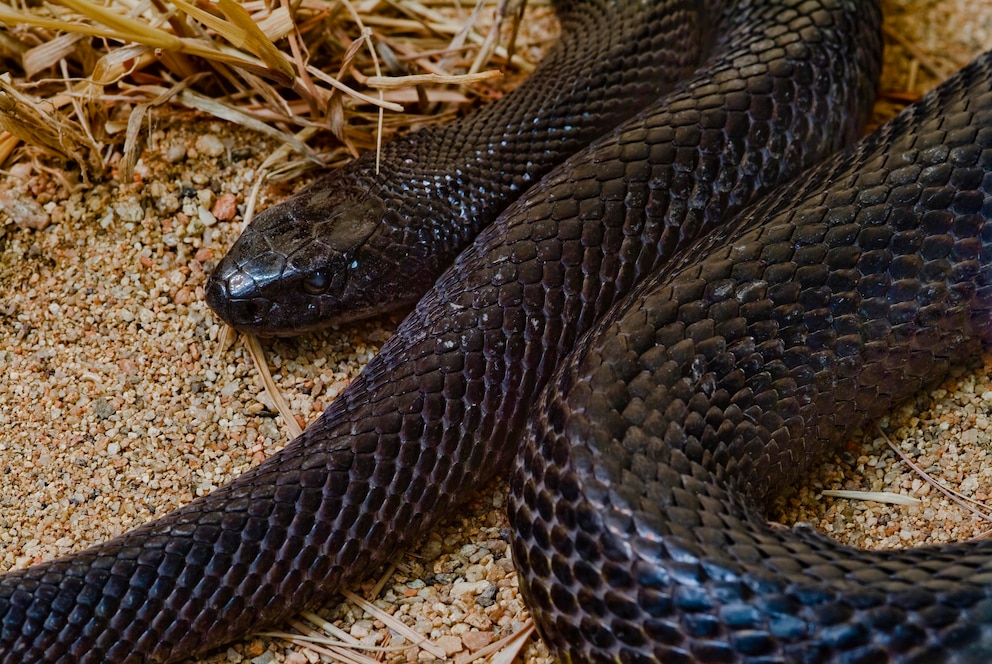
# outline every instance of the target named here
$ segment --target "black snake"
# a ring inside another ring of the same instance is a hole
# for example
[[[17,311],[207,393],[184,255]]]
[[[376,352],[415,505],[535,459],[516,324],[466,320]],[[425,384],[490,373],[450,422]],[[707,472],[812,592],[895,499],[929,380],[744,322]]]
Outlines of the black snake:
[[[299,194],[257,216],[213,272],[207,287],[207,301],[224,319],[242,331],[268,334],[295,334],[329,324],[366,317],[416,302],[462,249],[510,203],[557,164],[650,103],[692,71],[713,40],[712,22],[704,19],[703,3],[716,0],[668,0],[644,3],[627,0],[557,0],[556,5],[562,36],[525,83],[501,100],[485,106],[465,121],[431,126],[399,138],[316,181]]]
[[[357,578],[437,520],[471,488],[521,458],[510,487],[515,559],[543,636],[563,658],[579,661],[987,661],[992,620],[983,544],[878,554],[845,549],[810,531],[769,529],[756,508],[846,432],[981,347],[989,327],[992,184],[992,58],[982,58],[895,122],[690,249],[688,242],[857,134],[869,105],[879,50],[877,6],[865,0],[777,0],[734,3],[721,11],[712,59],[665,100],[568,161],[505,212],[456,260],[363,373],[303,436],[238,480],[170,515],[89,551],[0,577],[0,653],[5,661],[169,661],[209,648],[299,610]],[[579,340],[579,354],[559,368]],[[541,405],[527,427],[529,406]]]

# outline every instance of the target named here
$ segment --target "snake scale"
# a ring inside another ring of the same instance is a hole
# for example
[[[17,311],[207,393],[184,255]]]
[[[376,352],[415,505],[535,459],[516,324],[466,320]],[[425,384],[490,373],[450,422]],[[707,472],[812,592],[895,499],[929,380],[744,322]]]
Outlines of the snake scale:
[[[300,438],[229,485],[139,529],[81,553],[0,577],[0,655],[4,661],[103,662],[176,661],[281,619],[353,582],[427,528],[473,487],[513,465],[510,514],[515,561],[543,637],[563,659],[574,661],[986,661],[991,647],[986,543],[876,554],[845,549],[810,531],[771,529],[759,514],[763,503],[844,434],[979,349],[989,333],[992,182],[992,58],[982,58],[881,131],[692,246],[692,241],[860,133],[879,66],[879,9],[867,0],[747,0],[720,7],[716,44],[699,71],[657,104],[563,164],[499,217],[449,268],[358,378]]]

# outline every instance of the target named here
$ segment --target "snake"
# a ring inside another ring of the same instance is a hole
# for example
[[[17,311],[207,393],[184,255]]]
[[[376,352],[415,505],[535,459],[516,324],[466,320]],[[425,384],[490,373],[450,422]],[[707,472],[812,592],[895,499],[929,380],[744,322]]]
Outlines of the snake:
[[[772,528],[763,516],[769,498],[802,476],[817,459],[864,425],[978,353],[992,341],[992,54],[988,52],[866,140],[809,172],[719,229],[640,284],[599,321],[555,377],[535,410],[512,476],[509,503],[514,557],[526,597],[550,646],[564,661],[759,662],[988,662],[992,654],[992,545],[986,540],[914,549],[867,552],[844,546],[809,527]]]
[[[513,558],[542,637],[563,661],[764,662],[987,661],[992,645],[987,542],[876,553],[843,547],[806,528],[770,528],[762,511],[768,500],[853,430],[979,351],[990,340],[992,208],[992,55],[982,57],[870,137],[815,167],[862,132],[880,65],[879,9],[869,0],[741,0],[715,9],[716,40],[700,68],[655,104],[567,160],[514,202],[457,257],[366,368],[316,422],[280,452],[219,490],[103,545],[0,577],[0,655],[4,661],[99,662],[177,661],[294,614],[355,581],[426,530],[480,484],[509,470]]]
[[[401,136],[318,179],[298,194],[256,216],[212,272],[206,287],[206,301],[223,319],[239,330],[267,336],[289,336],[414,305],[463,249],[512,202],[552,168],[653,101],[692,72],[713,40],[712,22],[704,20],[706,0],[666,0],[660,3],[625,0],[556,0],[555,8],[561,27],[561,37],[521,86],[461,121],[427,127]]]

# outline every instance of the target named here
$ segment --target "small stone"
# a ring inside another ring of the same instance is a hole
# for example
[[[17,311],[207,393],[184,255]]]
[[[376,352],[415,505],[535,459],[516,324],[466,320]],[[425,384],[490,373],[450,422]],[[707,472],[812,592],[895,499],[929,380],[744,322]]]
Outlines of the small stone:
[[[460,636],[463,643],[470,651],[476,651],[490,644],[494,638],[492,632],[469,631]]]
[[[203,225],[207,227],[212,226],[217,223],[217,218],[207,209],[203,207],[198,207],[198,216],[199,220]]]
[[[95,399],[90,406],[90,412],[99,420],[104,420],[110,417],[116,413],[116,410],[105,397],[100,397]]]
[[[476,602],[479,606],[486,607],[492,606],[495,603],[498,592],[498,586],[494,583],[490,583],[488,587],[476,598]]]
[[[446,655],[450,657],[464,649],[464,647],[462,639],[454,635],[444,635],[434,640],[435,644],[443,649]]]
[[[266,651],[264,643],[258,639],[252,639],[252,640],[245,649],[245,655],[252,658],[260,656]]]
[[[8,172],[13,178],[26,179],[31,176],[33,169],[32,164],[28,161],[12,164],[8,170]]]
[[[476,595],[486,590],[490,583],[484,579],[479,581],[471,582],[460,582],[453,584],[450,592],[451,596],[455,597],[468,594]]]
[[[215,254],[213,249],[204,247],[199,249],[194,255],[194,259],[198,262],[202,264],[207,262],[213,259]]]
[[[180,143],[176,143],[169,146],[165,156],[166,161],[171,164],[175,164],[185,159],[187,154],[186,146]]]
[[[961,442],[969,446],[978,444],[980,440],[980,432],[975,429],[971,429],[964,431],[961,435]]]
[[[188,287],[183,287],[178,290],[173,298],[175,303],[185,305],[191,303],[195,299],[192,291]]]
[[[237,212],[237,199],[232,193],[226,193],[217,198],[211,210],[212,214],[217,220],[228,221],[234,218]]]
[[[433,559],[438,557],[443,549],[443,543],[439,537],[435,535],[432,535],[421,548],[421,555],[426,559]]]
[[[213,204],[216,197],[213,191],[208,188],[202,188],[196,191],[196,199],[200,206],[209,209]]]
[[[360,639],[366,638],[370,635],[372,624],[368,621],[359,621],[352,625],[350,632],[351,636]]]
[[[50,215],[34,199],[23,196],[17,196],[7,191],[0,191],[0,212],[5,214],[19,227],[39,231],[48,226],[50,222]]]
[[[145,215],[144,208],[137,199],[129,198],[120,202],[114,206],[114,210],[117,216],[124,221],[133,223],[141,221]]]
[[[195,142],[195,147],[198,152],[206,156],[213,157],[218,157],[224,154],[226,149],[222,141],[216,136],[212,134],[203,134],[198,136]]]
[[[206,227],[199,214],[197,216],[190,219],[184,230],[185,234],[188,238],[198,237],[202,235]]]
[[[480,564],[474,564],[469,566],[465,573],[466,580],[470,582],[477,582],[486,578],[486,568]]]

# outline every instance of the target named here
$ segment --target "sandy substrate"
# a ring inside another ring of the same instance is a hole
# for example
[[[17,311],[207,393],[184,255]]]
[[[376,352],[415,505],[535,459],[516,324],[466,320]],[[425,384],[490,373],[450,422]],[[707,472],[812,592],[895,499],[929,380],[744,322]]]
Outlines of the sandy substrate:
[[[213,121],[177,112],[156,119],[134,183],[75,187],[56,172],[17,165],[0,183],[6,213],[0,213],[0,467],[0,571],[22,567],[100,542],[168,511],[232,479],[283,445],[288,438],[241,343],[225,344],[221,326],[203,302],[204,278],[240,229],[239,213],[262,160],[275,146]],[[432,641],[432,651],[418,648],[354,603],[332,601],[321,614],[362,644],[396,648],[376,655],[381,661],[467,660],[471,654],[523,627],[527,619],[507,550],[501,485],[480,492],[461,515],[427,536],[421,547],[400,557],[381,589],[372,580],[355,591]],[[843,541],[877,548],[966,539],[992,527],[931,489],[874,434],[850,442],[805,485],[781,501],[787,519],[809,521]],[[992,471],[989,405],[992,401],[992,358],[976,373],[962,373],[878,424],[928,473],[979,502],[988,499]],[[889,0],[884,4],[890,37],[880,116],[892,115],[899,99],[915,96],[992,44],[992,0]],[[270,367],[301,422],[310,421],[336,396],[389,335],[397,320],[387,319],[266,345]],[[203,662],[318,662],[315,652],[257,636],[220,651]],[[918,506],[900,507],[822,497],[824,488],[890,491],[920,499]],[[524,653],[530,663],[548,659],[544,646],[533,642]],[[20,220],[46,226],[41,231],[10,223],[11,209]],[[269,189],[265,204],[288,191]]]

